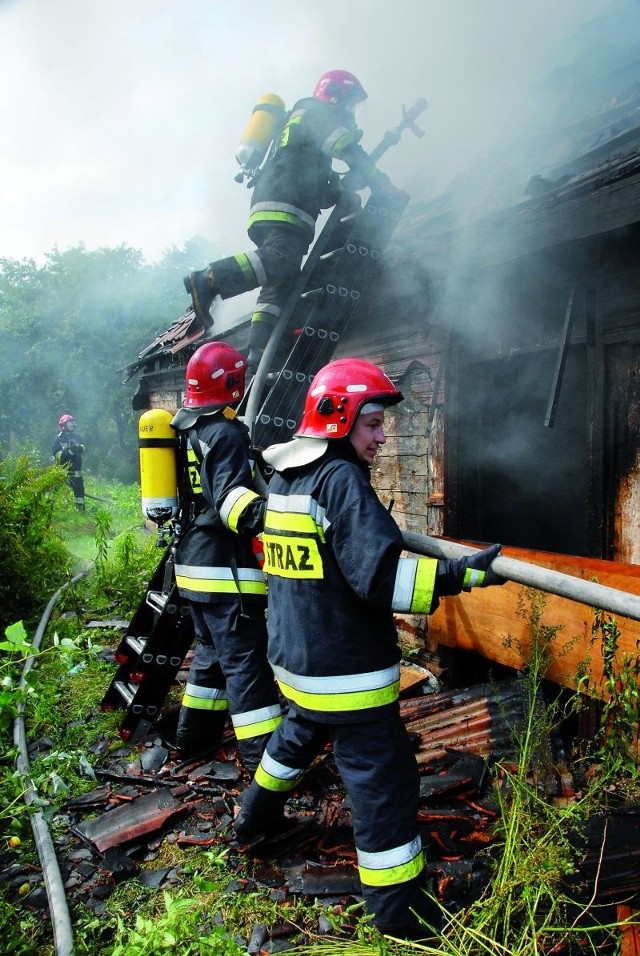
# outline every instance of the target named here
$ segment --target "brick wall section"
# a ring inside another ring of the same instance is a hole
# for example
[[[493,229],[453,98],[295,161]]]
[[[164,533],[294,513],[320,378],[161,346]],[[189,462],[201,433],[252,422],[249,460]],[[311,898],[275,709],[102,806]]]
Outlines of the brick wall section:
[[[440,357],[438,352],[426,350],[409,361],[405,358],[387,362],[376,359],[403,392],[404,401],[385,415],[386,444],[379,453],[372,475],[372,482],[382,502],[387,506],[393,501],[392,513],[402,529],[429,535],[442,535],[443,473],[443,393],[441,387],[433,414],[431,409],[438,372]],[[396,619],[401,644],[423,651],[426,647],[427,623],[425,616],[397,615]]]

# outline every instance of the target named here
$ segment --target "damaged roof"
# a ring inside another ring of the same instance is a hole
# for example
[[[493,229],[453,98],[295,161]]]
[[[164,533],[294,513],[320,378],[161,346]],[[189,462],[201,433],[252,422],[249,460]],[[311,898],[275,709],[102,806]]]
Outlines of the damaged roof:
[[[419,243],[420,253],[435,263],[450,255],[454,245],[457,253],[466,250],[476,269],[570,241],[575,241],[627,226],[640,220],[640,47],[636,44],[624,53],[615,70],[603,64],[599,70],[593,69],[591,90],[579,90],[581,79],[577,66],[553,77],[549,84],[550,115],[555,102],[558,114],[543,131],[534,128],[526,142],[515,142],[487,157],[464,175],[459,175],[441,195],[427,202],[412,201],[395,234],[393,252],[406,254]],[[592,108],[576,120],[586,105]]]

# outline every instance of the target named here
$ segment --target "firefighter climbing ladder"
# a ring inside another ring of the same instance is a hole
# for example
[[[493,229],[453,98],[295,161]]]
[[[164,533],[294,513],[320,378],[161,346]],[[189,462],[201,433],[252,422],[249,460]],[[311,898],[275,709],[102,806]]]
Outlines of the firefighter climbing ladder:
[[[348,173],[343,180],[344,194],[313,246],[296,285],[269,341],[249,393],[244,419],[251,430],[254,447],[262,449],[277,441],[285,441],[292,437],[308,386],[315,373],[331,359],[352,315],[409,200],[408,194],[392,187],[372,194],[361,210],[354,212],[351,207]],[[428,107],[425,99],[419,99],[409,111],[404,111],[401,124],[386,133],[382,141],[369,155],[374,162],[393,145],[399,142],[404,129],[410,129],[417,135],[423,135],[415,120]],[[282,351],[283,338],[294,330],[298,335],[284,362],[276,360]],[[265,385],[276,368],[276,380],[265,394]]]
[[[353,210],[347,190],[315,242],[269,342],[250,389],[244,419],[251,429],[254,447],[262,449],[275,442],[288,440],[292,436],[310,380],[332,357],[352,315],[409,200],[409,195],[391,186],[378,193],[373,192],[361,209]],[[102,710],[126,710],[118,731],[123,739],[135,741],[147,733],[157,716],[193,639],[193,627],[187,605],[179,596],[172,571],[172,549],[168,549],[154,574],[146,595],[131,621],[114,657],[118,668],[101,703]],[[405,127],[423,135],[414,122],[428,104],[420,99],[395,129],[387,132],[378,147],[370,154],[374,161],[399,139]],[[286,334],[298,333],[284,360],[278,360]],[[270,383],[270,369],[279,369]]]
[[[388,189],[381,195],[373,194],[358,213],[344,211],[349,201],[347,196],[336,207],[306,263],[297,286],[266,349],[248,399],[245,420],[251,429],[254,447],[262,449],[275,442],[288,440],[295,429],[309,383],[317,371],[331,359],[367,285],[376,270],[382,253],[409,199],[408,195],[400,190]],[[295,341],[260,407],[256,410],[264,390],[264,382],[280,343],[277,332],[296,329]]]

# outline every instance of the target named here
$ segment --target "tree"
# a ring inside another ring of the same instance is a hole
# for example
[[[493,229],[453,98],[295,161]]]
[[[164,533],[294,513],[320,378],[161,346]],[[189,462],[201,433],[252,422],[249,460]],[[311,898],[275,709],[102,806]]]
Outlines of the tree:
[[[159,263],[144,264],[141,252],[126,245],[89,251],[82,244],[61,252],[54,247],[40,267],[32,260],[0,259],[0,384],[3,398],[0,408],[0,453],[34,448],[43,463],[48,461],[60,414],[73,413],[87,445],[86,468],[103,477],[135,482],[138,474],[136,415],[130,402],[137,382],[123,383],[122,371],[158,333],[167,328],[189,305],[181,277],[215,254],[203,238],[195,236],[181,248],[168,249]]]

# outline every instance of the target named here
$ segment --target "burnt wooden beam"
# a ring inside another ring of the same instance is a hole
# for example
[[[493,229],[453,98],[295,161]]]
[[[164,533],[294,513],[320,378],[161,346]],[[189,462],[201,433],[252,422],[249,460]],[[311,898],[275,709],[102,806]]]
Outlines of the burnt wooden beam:
[[[575,281],[570,289],[558,351],[550,395],[544,422],[544,427],[553,427],[557,405],[559,400],[568,349],[570,343],[574,312],[576,289]]]
[[[588,416],[587,427],[589,467],[589,488],[587,506],[587,533],[590,553],[606,558],[606,543],[604,539],[605,485],[605,363],[603,301],[603,279],[602,268],[599,264],[594,270],[588,291],[585,316],[586,322],[587,368],[586,388]]]

